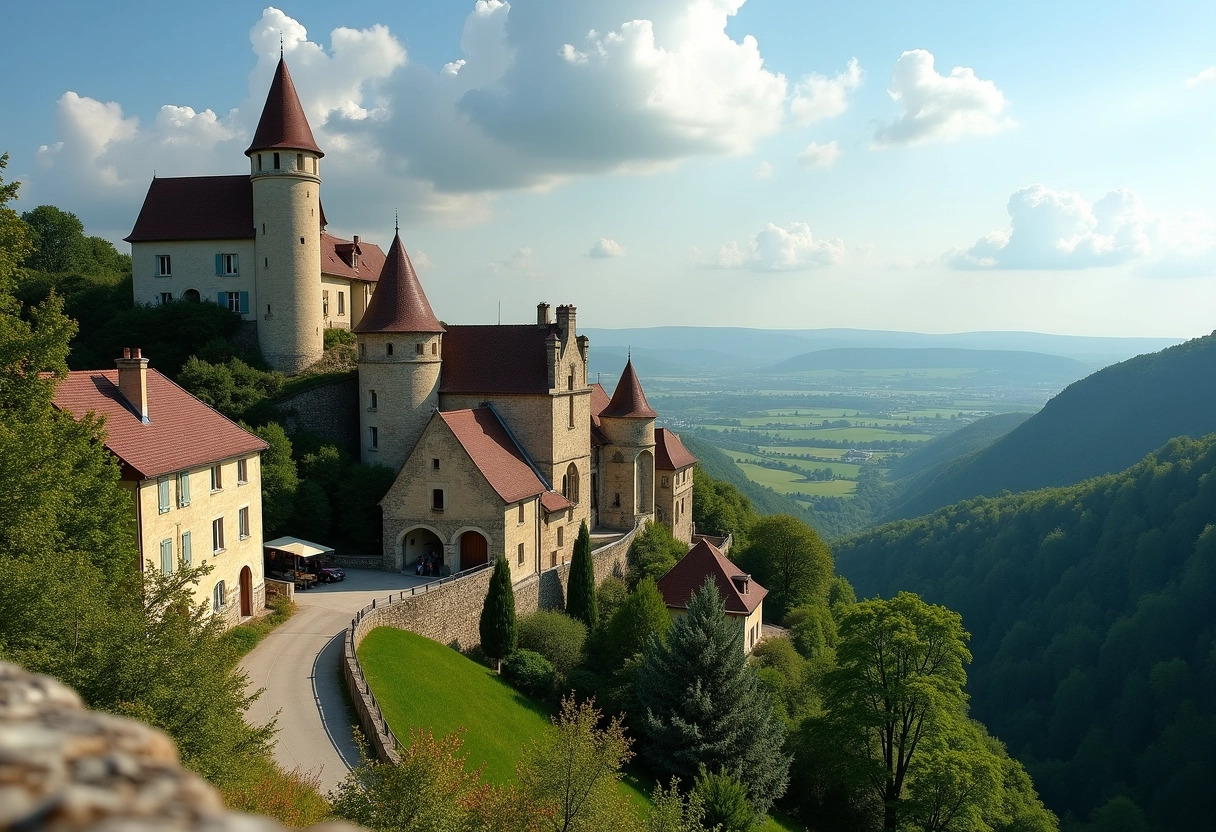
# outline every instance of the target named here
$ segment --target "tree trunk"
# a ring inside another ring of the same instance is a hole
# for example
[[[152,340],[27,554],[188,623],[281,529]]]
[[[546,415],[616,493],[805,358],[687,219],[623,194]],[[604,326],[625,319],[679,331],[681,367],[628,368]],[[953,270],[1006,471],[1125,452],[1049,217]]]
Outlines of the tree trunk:
[[[889,799],[884,802],[884,821],[883,826],[884,832],[896,832],[897,826],[897,800]]]

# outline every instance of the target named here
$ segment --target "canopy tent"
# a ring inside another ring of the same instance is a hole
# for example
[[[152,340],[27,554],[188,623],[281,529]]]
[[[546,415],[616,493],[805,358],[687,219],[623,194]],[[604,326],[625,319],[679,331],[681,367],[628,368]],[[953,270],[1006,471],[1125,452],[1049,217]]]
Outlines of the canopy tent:
[[[332,548],[294,537],[286,536],[264,543],[264,571],[268,577],[294,581],[298,589],[307,589],[316,583],[318,566],[311,562],[311,558],[334,553]]]
[[[304,559],[335,552],[333,548],[291,536],[285,536],[264,543],[264,549],[288,553]]]

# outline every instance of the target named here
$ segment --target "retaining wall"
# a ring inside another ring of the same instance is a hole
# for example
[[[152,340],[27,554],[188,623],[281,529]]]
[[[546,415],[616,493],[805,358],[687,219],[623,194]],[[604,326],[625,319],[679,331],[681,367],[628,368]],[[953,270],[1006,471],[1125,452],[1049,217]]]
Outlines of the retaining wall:
[[[274,402],[273,406],[287,432],[306,430],[345,449],[358,459],[359,455],[358,436],[358,382],[356,376],[350,376],[297,393]]]
[[[378,760],[399,761],[396,749],[399,744],[387,723],[358,661],[357,648],[370,630],[385,626],[406,630],[464,651],[480,645],[479,620],[492,573],[491,563],[483,567],[390,595],[361,610],[352,621],[345,634],[342,671],[363,732]],[[516,614],[521,617],[542,609],[563,608],[570,565],[565,563],[514,584]],[[623,537],[592,552],[597,585],[610,575],[625,576],[627,550],[636,534],[644,525],[644,521]]]

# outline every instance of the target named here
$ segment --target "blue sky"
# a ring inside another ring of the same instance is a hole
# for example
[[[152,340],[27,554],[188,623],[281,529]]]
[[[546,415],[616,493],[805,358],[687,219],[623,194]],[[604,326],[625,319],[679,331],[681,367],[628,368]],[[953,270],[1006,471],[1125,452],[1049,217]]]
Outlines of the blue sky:
[[[0,91],[0,148],[12,154],[8,174],[23,181],[21,209],[47,202],[78,213],[89,231],[118,240],[129,231],[151,176],[240,173],[283,35],[287,59],[325,157],[322,192],[331,232],[389,243],[395,210],[433,306],[446,321],[481,322],[529,320],[535,302],[576,303],[583,326],[724,325],[767,327],[852,327],[922,331],[1017,330],[1103,335],[1196,336],[1216,328],[1216,6],[1210,3],[862,2],[835,5],[779,0],[462,2],[289,3],[25,3],[5,12],[13,33],[0,60],[7,83]]]

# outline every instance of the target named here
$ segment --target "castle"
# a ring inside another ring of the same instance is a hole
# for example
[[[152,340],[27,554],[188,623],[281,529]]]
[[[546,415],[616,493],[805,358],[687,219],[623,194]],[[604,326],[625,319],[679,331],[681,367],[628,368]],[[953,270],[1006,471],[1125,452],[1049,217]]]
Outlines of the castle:
[[[250,176],[154,178],[131,236],[136,302],[216,299],[256,326],[260,350],[273,367],[295,373],[321,357],[325,327],[350,328],[358,340],[359,442],[361,461],[388,466],[399,473],[383,500],[383,567],[397,571],[433,558],[443,571],[456,573],[505,556],[517,580],[569,560],[581,523],[593,529],[627,531],[651,519],[665,523],[681,541],[691,541],[692,457],[674,433],[655,426],[656,416],[629,361],[612,395],[587,379],[588,339],[577,334],[575,306],[539,304],[535,324],[456,327],[442,324],[432,309],[398,233],[387,253],[357,237],[348,242],[327,234],[320,199],[320,150],[314,139],[282,56],[249,150]]]

